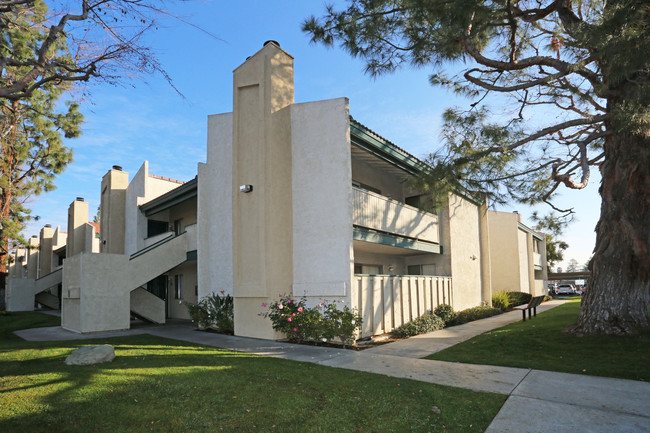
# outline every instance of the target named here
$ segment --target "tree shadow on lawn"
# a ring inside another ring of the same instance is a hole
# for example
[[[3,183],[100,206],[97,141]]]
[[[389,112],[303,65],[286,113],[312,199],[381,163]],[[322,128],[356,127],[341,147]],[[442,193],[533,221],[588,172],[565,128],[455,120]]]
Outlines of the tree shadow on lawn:
[[[19,348],[21,358],[32,356],[30,361],[18,361],[5,353],[0,368],[3,378],[0,396],[0,431],[59,432],[77,431],[124,432],[156,431],[160,432],[264,431],[483,431],[504,402],[505,396],[481,393],[400,379],[230,351],[148,336],[133,336],[93,341],[87,340],[43,344],[26,343]],[[63,359],[73,350],[83,345],[108,343],[115,347],[116,357],[113,362],[89,366],[66,366]]]
[[[529,320],[516,322],[480,335],[427,357],[436,360],[526,368],[629,379],[646,381],[650,381],[650,331],[643,331],[631,336],[577,336],[562,331],[577,319],[580,301],[571,301],[567,303],[541,313]]]

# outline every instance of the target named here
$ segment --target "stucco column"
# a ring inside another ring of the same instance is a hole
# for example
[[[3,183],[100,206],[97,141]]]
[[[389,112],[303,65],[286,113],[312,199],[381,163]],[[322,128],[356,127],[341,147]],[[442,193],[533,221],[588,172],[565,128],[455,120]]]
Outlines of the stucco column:
[[[29,239],[28,244],[27,274],[26,277],[30,279],[36,279],[38,274],[39,243],[39,238],[35,235]]]
[[[528,232],[526,237],[527,241],[527,254],[529,289],[529,294],[535,295],[535,271],[534,266],[533,243],[533,238],[532,233]]]
[[[125,220],[126,190],[128,186],[128,173],[123,171],[120,166],[115,166],[104,175],[101,182],[100,227],[100,252],[104,253],[119,254],[124,254],[125,250]]]
[[[84,251],[85,247],[85,226],[88,221],[89,204],[79,197],[70,204],[68,212],[68,220],[67,227],[68,233],[66,245],[66,256],[71,257]]]
[[[232,224],[235,331],[237,335],[271,339],[275,336],[269,321],[258,316],[262,309],[261,303],[281,293],[290,293],[293,271],[292,264],[291,133],[290,112],[286,108],[293,103],[293,58],[273,42],[267,44],[234,71],[233,98],[233,123]]]
[[[39,248],[38,273],[37,278],[43,277],[52,271],[52,262],[53,240],[55,230],[48,224],[43,227],[40,233]]]
[[[483,204],[479,207],[480,219],[479,223],[480,237],[481,265],[481,300],[484,305],[492,306],[491,299],[492,292],[491,281],[491,266],[490,247],[489,224],[489,214],[487,206],[487,202],[484,197]]]

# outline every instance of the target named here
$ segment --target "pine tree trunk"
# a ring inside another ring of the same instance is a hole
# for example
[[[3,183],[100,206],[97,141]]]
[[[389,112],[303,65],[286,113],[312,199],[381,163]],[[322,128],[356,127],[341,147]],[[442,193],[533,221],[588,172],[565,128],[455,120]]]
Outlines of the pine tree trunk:
[[[596,229],[597,236],[594,256],[589,266],[591,274],[576,326],[571,331],[577,334],[601,334],[620,335],[633,333],[640,329],[650,327],[648,316],[650,295],[650,138],[631,134],[613,134],[605,143],[606,158],[601,167],[602,181],[600,192],[602,198],[601,213]]]

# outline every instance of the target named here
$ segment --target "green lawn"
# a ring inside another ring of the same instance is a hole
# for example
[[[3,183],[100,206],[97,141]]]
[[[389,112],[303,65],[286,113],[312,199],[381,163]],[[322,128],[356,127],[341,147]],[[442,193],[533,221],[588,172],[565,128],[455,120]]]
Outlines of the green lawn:
[[[577,299],[539,314],[534,318],[525,322],[520,321],[480,335],[469,340],[427,357],[431,359],[468,363],[518,367],[573,373],[650,381],[650,332],[646,331],[634,336],[619,337],[597,336],[577,337],[573,335],[562,333],[563,329],[576,321],[581,300]]]
[[[371,374],[228,351],[144,335],[104,340],[37,343],[24,342],[10,332],[14,329],[55,325],[57,319],[37,313],[13,313],[0,316],[0,432],[7,432],[182,432],[252,431],[273,432],[373,432],[484,431],[505,401],[505,396],[476,392]],[[117,357],[113,362],[92,366],[66,366],[63,361],[70,352],[80,346],[107,342],[114,345]],[[441,409],[438,415],[433,407]]]

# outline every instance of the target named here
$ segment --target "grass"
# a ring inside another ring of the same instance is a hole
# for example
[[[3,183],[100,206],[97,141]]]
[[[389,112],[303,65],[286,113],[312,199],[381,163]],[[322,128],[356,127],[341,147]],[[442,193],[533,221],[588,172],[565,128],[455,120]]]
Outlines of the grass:
[[[477,392],[372,374],[247,354],[144,335],[100,340],[36,343],[23,341],[11,333],[14,329],[53,325],[53,318],[36,313],[12,313],[0,316],[0,431],[5,432],[215,432],[220,431],[243,432],[255,431],[270,432],[371,432],[484,431],[505,401],[505,396]],[[66,366],[63,361],[71,351],[82,345],[112,343],[117,355],[113,362],[91,366]]]
[[[517,367],[572,373],[650,381],[650,331],[645,331],[633,336],[618,337],[608,336],[589,336],[579,337],[569,334],[561,333],[563,329],[575,322],[579,311],[580,299],[578,298],[540,314],[532,320],[520,321],[475,337],[467,341],[429,356],[426,358],[445,361]]]

